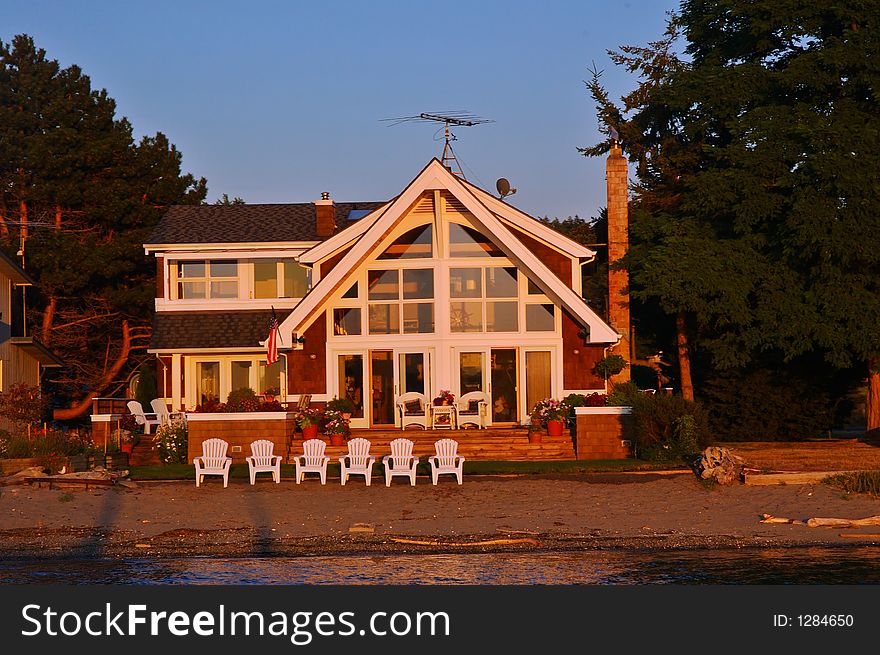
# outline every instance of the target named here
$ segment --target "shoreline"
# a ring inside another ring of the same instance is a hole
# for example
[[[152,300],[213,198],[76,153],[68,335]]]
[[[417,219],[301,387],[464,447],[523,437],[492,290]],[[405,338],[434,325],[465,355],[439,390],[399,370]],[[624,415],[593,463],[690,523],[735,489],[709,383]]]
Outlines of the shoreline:
[[[331,478],[325,487],[316,481],[272,483],[268,478],[251,487],[246,481],[232,481],[225,490],[219,478],[209,478],[200,489],[191,482],[140,482],[134,489],[40,489],[22,486],[0,488],[0,556],[12,560],[114,559],[204,557],[222,558],[398,555],[615,550],[621,551],[828,546],[856,547],[880,543],[878,528],[826,529],[801,525],[759,523],[763,513],[803,520],[817,516],[855,519],[880,514],[880,500],[868,496],[849,495],[823,484],[799,485],[704,487],[692,474],[670,475],[655,472],[636,476],[612,473],[575,475],[470,476],[461,487],[449,478],[436,487],[420,478],[415,488],[400,480],[387,489],[380,477],[370,488],[355,480],[343,487]],[[846,532],[859,538],[840,537]]]

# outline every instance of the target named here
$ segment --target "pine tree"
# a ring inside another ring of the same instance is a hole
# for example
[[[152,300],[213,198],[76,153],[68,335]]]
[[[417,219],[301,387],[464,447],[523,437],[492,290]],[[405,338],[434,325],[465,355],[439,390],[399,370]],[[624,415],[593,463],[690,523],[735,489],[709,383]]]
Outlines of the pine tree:
[[[115,393],[143,357],[148,340],[155,275],[154,265],[143,253],[142,244],[167,205],[203,202],[207,190],[205,181],[180,172],[181,155],[161,132],[135,143],[128,120],[115,117],[115,103],[105,90],[92,90],[90,80],[76,65],[63,69],[26,35],[17,35],[10,44],[0,44],[0,243],[10,252],[21,250],[25,269],[39,281],[39,295],[28,299],[31,323],[36,326],[36,336],[65,360],[63,372],[53,380],[55,392],[72,403],[71,409],[56,411],[57,418],[72,418],[87,410],[92,396]]]
[[[615,61],[641,74],[642,82],[620,110],[609,101],[595,78],[593,89],[602,114],[622,135],[631,157],[639,163],[640,187],[636,192],[650,218],[642,222],[644,251],[634,250],[630,262],[643,293],[658,298],[667,310],[684,310],[694,317],[702,342],[719,366],[748,363],[766,351],[778,351],[790,360],[810,351],[822,353],[827,366],[843,368],[861,364],[869,377],[868,427],[880,427],[880,212],[876,180],[880,147],[880,5],[864,0],[844,0],[833,5],[788,0],[684,0],[664,40],[644,48],[624,48]],[[672,54],[679,42],[684,46],[682,57]]]

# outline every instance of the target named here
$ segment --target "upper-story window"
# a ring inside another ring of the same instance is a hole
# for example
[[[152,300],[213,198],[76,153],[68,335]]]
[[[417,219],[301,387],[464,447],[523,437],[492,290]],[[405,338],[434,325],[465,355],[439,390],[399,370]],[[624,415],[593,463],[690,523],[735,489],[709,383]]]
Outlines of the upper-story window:
[[[178,263],[177,297],[186,300],[195,299],[234,299],[239,297],[238,262],[234,260],[199,260],[197,261],[182,261]]]
[[[488,267],[484,268],[450,268],[450,331],[455,332],[515,332],[519,330],[518,309],[518,284],[517,269],[513,267]]]
[[[378,258],[379,260],[394,259],[432,258],[433,254],[432,240],[433,234],[432,224],[425,224],[408,231],[396,239]]]
[[[449,250],[450,257],[503,257],[506,255],[490,239],[477,230],[460,224],[450,222],[449,227]]]
[[[370,334],[429,333],[434,332],[434,269],[390,269],[388,270],[369,270],[367,279],[368,301],[368,328]]]
[[[309,288],[309,279],[308,270],[292,259],[268,259],[253,261],[253,274],[254,280],[253,297],[257,299],[282,298],[301,298],[305,296]]]

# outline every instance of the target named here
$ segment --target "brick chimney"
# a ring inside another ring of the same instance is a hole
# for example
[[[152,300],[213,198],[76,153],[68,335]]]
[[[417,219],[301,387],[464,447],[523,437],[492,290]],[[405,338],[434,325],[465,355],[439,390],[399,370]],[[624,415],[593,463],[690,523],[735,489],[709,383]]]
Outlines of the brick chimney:
[[[314,201],[316,213],[316,234],[320,237],[328,237],[334,234],[336,227],[336,210],[334,201],[331,200],[329,192],[322,192],[320,200]]]
[[[628,274],[627,270],[613,270],[612,265],[626,254],[628,246],[628,166],[620,145],[614,140],[606,162],[608,241],[609,270],[608,275],[609,323],[622,337],[618,345],[613,348],[612,353],[622,356],[627,362],[631,362],[631,333]],[[611,377],[612,382],[624,382],[630,380],[630,368],[626,367],[620,374]]]

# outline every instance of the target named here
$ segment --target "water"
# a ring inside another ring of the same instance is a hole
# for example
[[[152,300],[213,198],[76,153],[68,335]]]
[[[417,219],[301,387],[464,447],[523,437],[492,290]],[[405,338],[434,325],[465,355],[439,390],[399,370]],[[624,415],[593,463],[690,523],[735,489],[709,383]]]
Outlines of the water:
[[[657,585],[674,584],[880,584],[880,549],[869,547],[807,547],[799,548],[655,551],[597,551],[419,555],[248,558],[110,559],[26,561],[0,561],[0,584],[126,584],[133,585],[178,584],[202,585],[211,584],[429,584],[434,585],[477,584],[481,585],[524,584]]]

